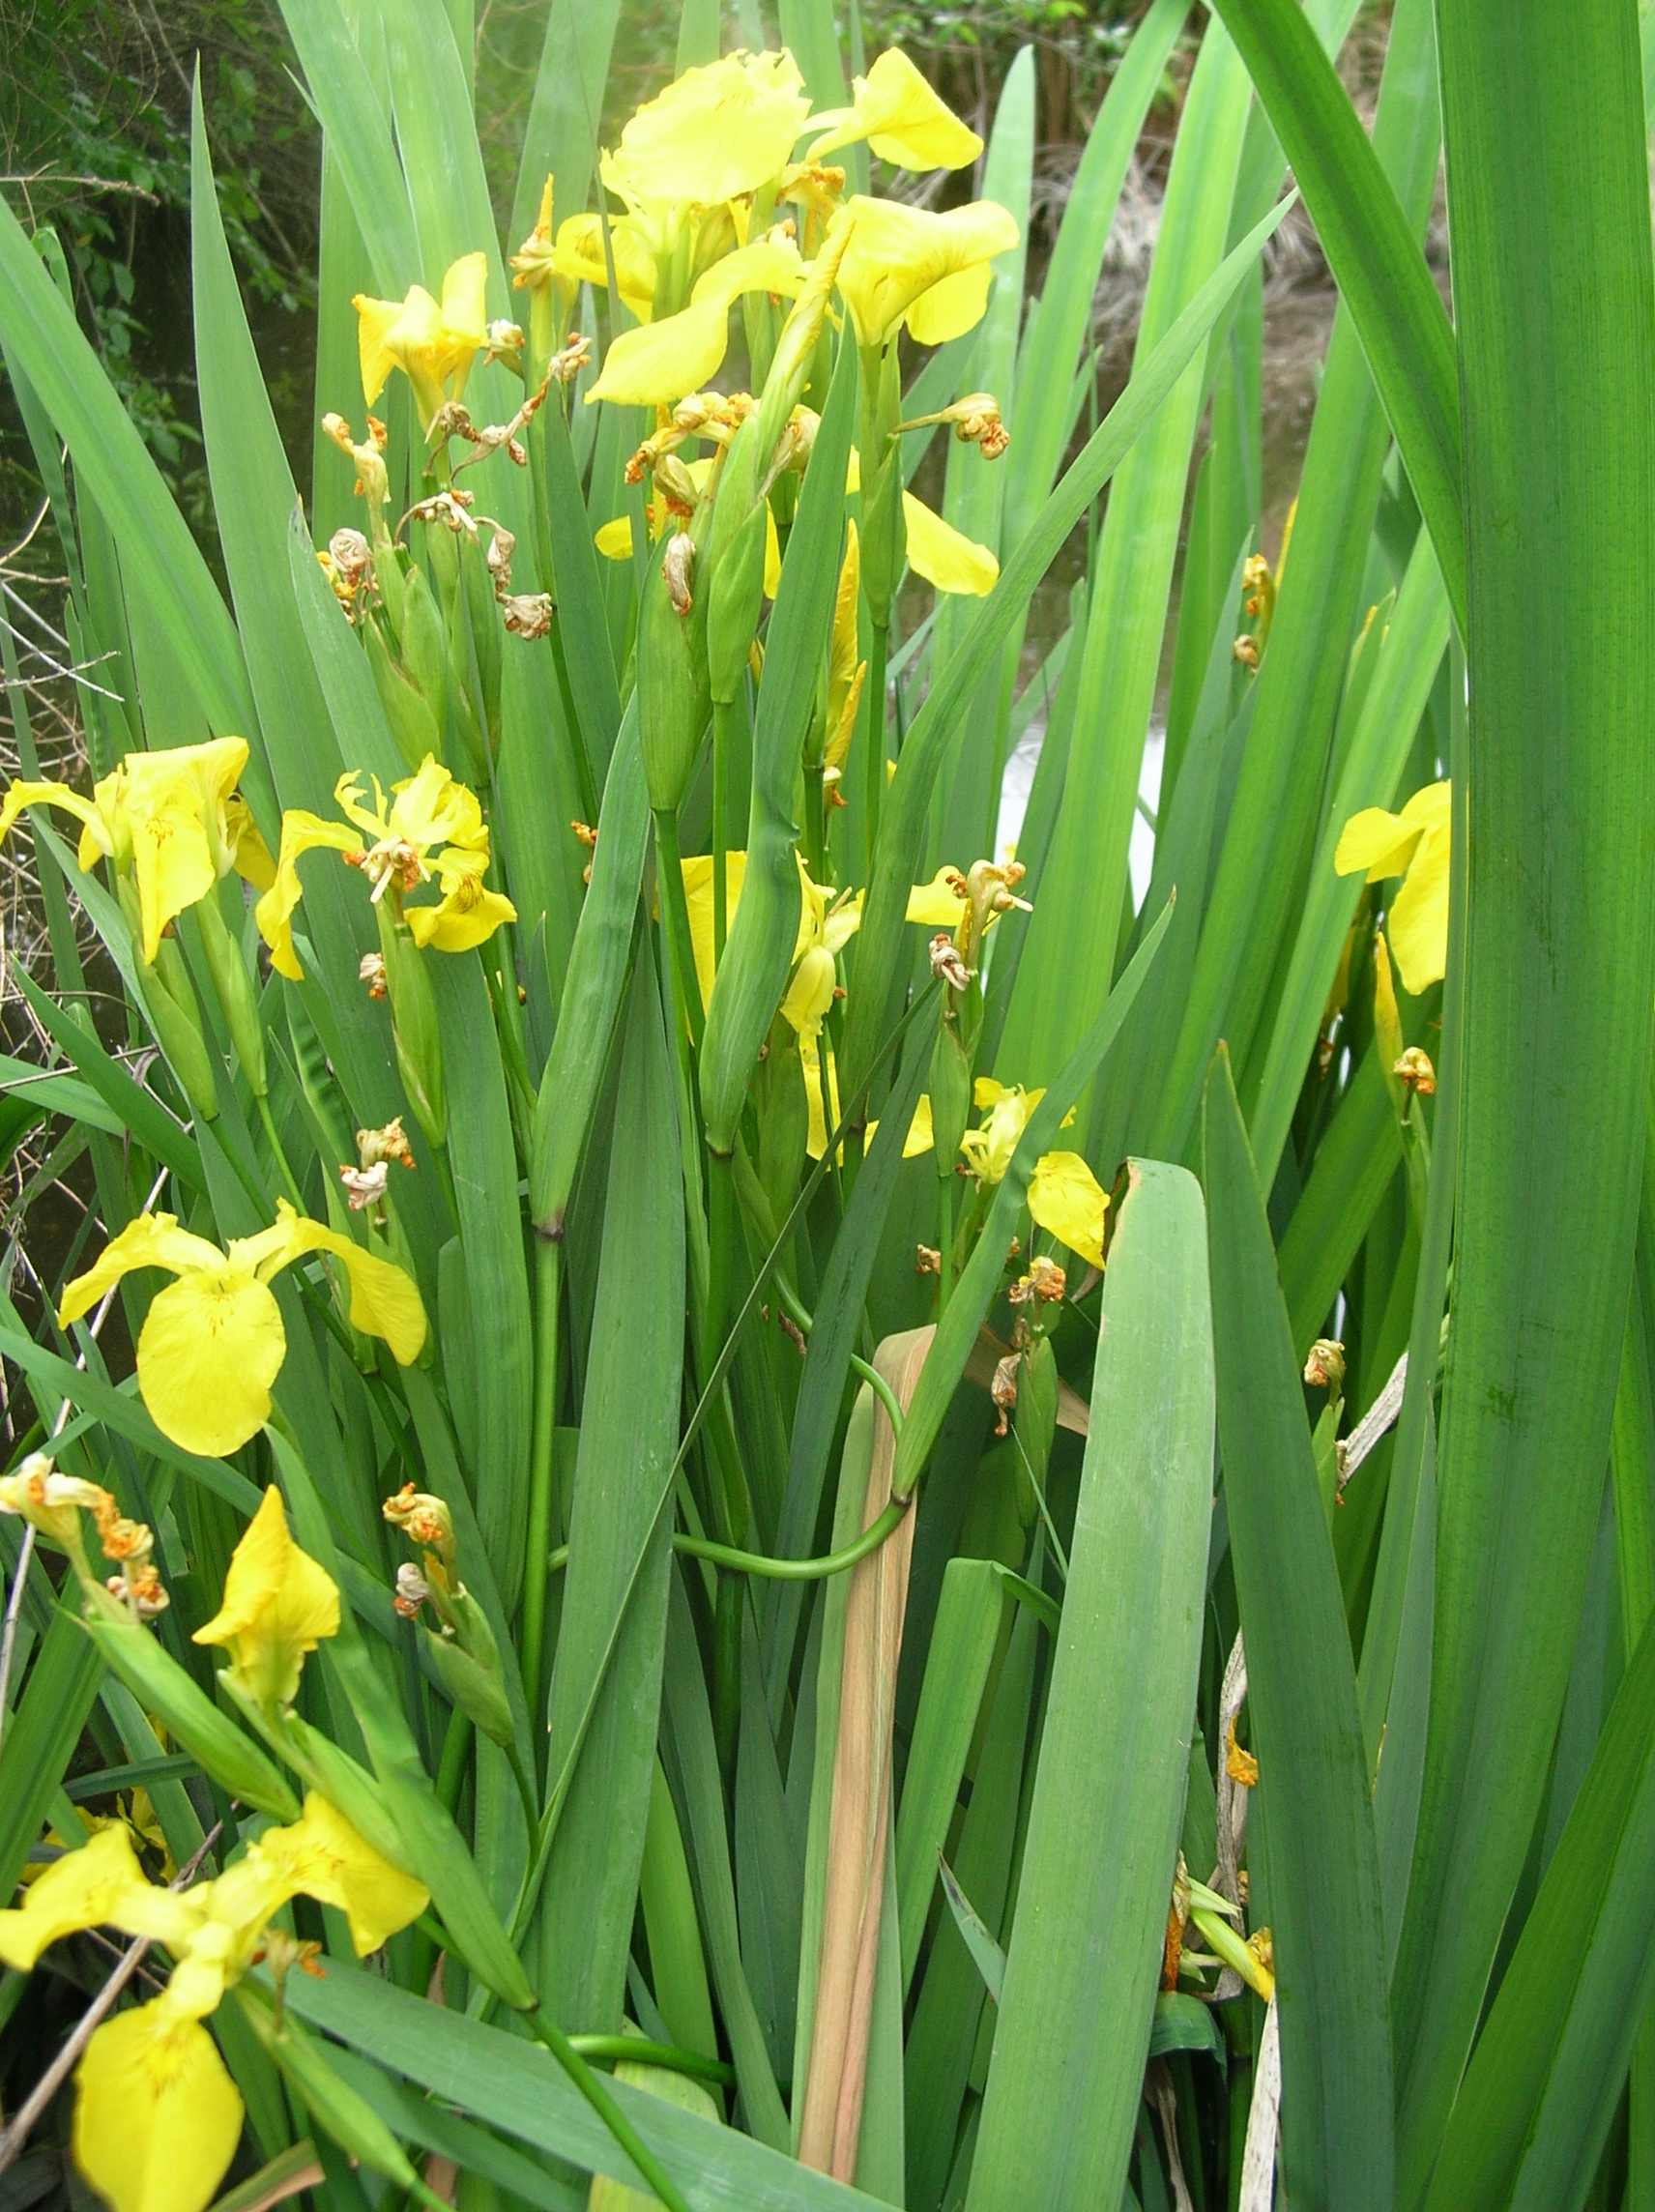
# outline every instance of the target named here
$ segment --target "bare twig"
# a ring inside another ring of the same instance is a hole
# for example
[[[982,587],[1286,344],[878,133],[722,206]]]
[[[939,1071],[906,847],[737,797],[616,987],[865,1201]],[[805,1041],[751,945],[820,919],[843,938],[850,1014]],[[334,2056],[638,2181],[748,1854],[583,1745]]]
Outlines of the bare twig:
[[[36,2121],[49,2106],[99,2026],[142,1963],[152,1939],[140,1936],[133,1939],[50,2066],[45,2070],[7,2129],[0,2136],[0,2174],[15,2160]],[[222,1821],[216,1822],[192,1857],[168,1887],[175,1892],[185,1889],[222,1831]]]

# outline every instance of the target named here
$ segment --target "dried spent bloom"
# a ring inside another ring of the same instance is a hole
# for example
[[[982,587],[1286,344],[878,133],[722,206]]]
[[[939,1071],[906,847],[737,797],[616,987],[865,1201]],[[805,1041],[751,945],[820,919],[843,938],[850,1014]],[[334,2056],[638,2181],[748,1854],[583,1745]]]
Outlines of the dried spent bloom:
[[[533,641],[549,634],[552,617],[552,602],[549,593],[519,595],[506,595],[500,600],[504,626],[508,633]]]
[[[368,538],[353,528],[339,528],[331,537],[328,549],[339,576],[349,590],[354,591],[361,586],[369,569],[371,554]]]
[[[1433,1095],[1437,1087],[1433,1063],[1421,1046],[1410,1046],[1406,1049],[1393,1065],[1393,1074],[1411,1091],[1422,1097]]]
[[[951,988],[962,991],[969,987],[973,972],[969,969],[950,936],[945,932],[941,932],[933,937],[929,950],[929,963],[932,975],[945,981]]]
[[[1235,1718],[1232,1715],[1226,1735],[1225,1771],[1232,1782],[1244,1789],[1252,1789],[1258,1784],[1260,1770],[1257,1759],[1237,1743],[1235,1730]]]
[[[416,1617],[421,1605],[431,1598],[431,1587],[418,1567],[411,1561],[405,1561],[398,1567],[393,1608],[400,1616],[411,1619]]]
[[[1259,649],[1256,641],[1249,633],[1242,633],[1236,637],[1232,649],[1234,661],[1255,672],[1260,662]]]
[[[389,1172],[383,1161],[365,1169],[358,1169],[342,1164],[338,1170],[351,1211],[362,1211],[378,1206],[385,1198]]]
[[[687,533],[679,531],[667,542],[661,565],[661,570],[674,610],[681,618],[688,615],[694,602],[690,587],[696,549]]]
[[[1304,1382],[1313,1387],[1324,1387],[1335,1393],[1342,1387],[1346,1371],[1345,1346],[1340,1340],[1321,1338],[1312,1344],[1303,1372]]]
[[[931,1274],[941,1276],[941,1250],[919,1243],[916,1247],[915,1273],[922,1275]]]
[[[548,361],[548,376],[564,386],[571,384],[591,360],[591,340],[576,331],[570,331],[564,346]]]
[[[1066,1274],[1063,1267],[1048,1257],[1036,1254],[1031,1259],[1029,1270],[1010,1287],[1008,1297],[1012,1305],[1024,1305],[1031,1302],[1054,1303],[1061,1301],[1066,1293]]]
[[[952,425],[958,442],[977,444],[985,460],[1000,458],[1010,443],[1010,435],[1002,419],[998,401],[989,393],[975,393],[959,399],[946,408],[897,424],[891,435],[945,423]]]
[[[371,952],[362,956],[359,965],[359,980],[366,985],[370,1000],[385,1000],[388,992],[386,970],[383,953]]]
[[[451,1517],[445,1501],[435,1495],[418,1492],[411,1482],[383,1503],[383,1517],[389,1523],[402,1529],[412,1541],[437,1554],[445,1565],[452,1567],[454,1556],[454,1537]]]
[[[1017,1402],[1020,1354],[1014,1352],[1002,1356],[997,1364],[991,1384],[990,1395],[999,1414],[995,1437],[1004,1437],[1008,1432],[1009,1415]]]
[[[412,1170],[416,1165],[409,1140],[403,1128],[401,1116],[397,1116],[382,1127],[357,1130],[356,1135],[360,1168],[366,1170],[378,1164],[390,1162]]]

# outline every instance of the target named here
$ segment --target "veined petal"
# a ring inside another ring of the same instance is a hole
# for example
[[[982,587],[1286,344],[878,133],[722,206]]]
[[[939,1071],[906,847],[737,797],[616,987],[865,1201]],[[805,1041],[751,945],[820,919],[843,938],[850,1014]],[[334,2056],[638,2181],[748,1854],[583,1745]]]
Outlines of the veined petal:
[[[67,1286],[58,1312],[58,1324],[65,1327],[90,1310],[123,1276],[140,1267],[159,1266],[177,1274],[195,1269],[220,1269],[224,1265],[223,1256],[214,1244],[180,1228],[174,1215],[144,1213],[135,1218],[107,1244],[93,1266]]]
[[[301,1892],[344,1911],[357,1956],[363,1957],[380,1948],[389,1937],[418,1917],[429,1901],[428,1889],[383,1858],[327,1800],[313,1791],[305,1795],[302,1819],[286,1827],[267,1829],[252,1848],[266,1873],[289,1895]]]
[[[585,394],[588,405],[604,399],[619,404],[653,405],[671,404],[709,382],[723,362],[728,342],[729,299],[715,294],[692,304],[675,315],[620,334],[611,340],[600,376]]]
[[[882,344],[923,294],[963,271],[976,269],[1017,245],[1019,233],[1015,219],[998,203],[982,201],[941,214],[858,195],[848,204],[853,222],[838,272],[838,285],[852,312],[860,344]],[[950,317],[959,329],[972,326],[958,323],[956,309]]]
[[[279,1490],[272,1484],[231,1556],[219,1613],[193,1634],[195,1644],[227,1647],[237,1679],[260,1706],[290,1703],[297,1689],[305,1656],[339,1629],[338,1589],[325,1570],[291,1540]]]
[[[255,906],[255,920],[262,938],[271,950],[272,966],[280,974],[296,981],[303,979],[303,971],[292,946],[291,918],[303,894],[297,864],[300,856],[318,847],[350,852],[361,846],[361,836],[344,824],[329,821],[303,810],[291,810],[283,814],[279,853],[272,885]]]
[[[935,928],[955,929],[966,910],[967,901],[951,888],[949,880],[959,872],[945,865],[939,869],[929,884],[914,886],[909,896],[905,917],[910,922],[919,923]]]
[[[72,2144],[76,2167],[117,2212],[204,2212],[236,2151],[244,2114],[243,2103],[206,2028],[162,1998],[108,2018],[95,2032],[76,2072]]]
[[[363,1249],[350,1238],[318,1222],[296,1214],[286,1201],[278,1201],[276,1225],[253,1237],[231,1242],[230,1264],[242,1268],[255,1269],[261,1285],[281,1268],[310,1251],[325,1250],[344,1263],[350,1282],[350,1321],[359,1330],[384,1338],[401,1366],[411,1364],[424,1345],[427,1319],[417,1287],[401,1267]]]
[[[986,597],[999,579],[999,564],[992,551],[961,534],[905,489],[903,499],[909,567],[944,593]]]
[[[781,171],[808,115],[809,103],[793,55],[785,51],[733,55],[688,71],[632,115],[623,132],[613,165],[627,189],[639,198],[710,204],[752,192]]]
[[[218,875],[205,822],[201,786],[186,767],[139,775],[135,764],[167,762],[167,754],[135,756],[122,804],[131,849],[139,906],[142,958],[153,965],[164,926],[213,889]]]
[[[983,140],[951,111],[903,51],[892,46],[877,57],[866,77],[855,79],[853,107],[817,118],[833,126],[827,136],[815,142],[810,153],[815,160],[864,138],[878,158],[914,171],[962,167],[977,160]]]
[[[1041,1155],[1031,1178],[1027,1200],[1031,1218],[1091,1266],[1101,1268],[1104,1264],[1102,1237],[1109,1199],[1083,1157],[1073,1152],[1056,1151]]]
[[[285,1333],[273,1294],[249,1271],[220,1261],[216,1267],[192,1269],[156,1295],[140,1334],[136,1357],[138,1386],[146,1409],[163,1434],[187,1449],[206,1457],[225,1457],[257,1433],[270,1412],[270,1390],[285,1359]]]
[[[437,905],[408,906],[404,914],[416,945],[450,953],[472,949],[487,941],[499,926],[516,919],[516,909],[506,896],[484,887],[474,873],[458,876],[454,888]]]

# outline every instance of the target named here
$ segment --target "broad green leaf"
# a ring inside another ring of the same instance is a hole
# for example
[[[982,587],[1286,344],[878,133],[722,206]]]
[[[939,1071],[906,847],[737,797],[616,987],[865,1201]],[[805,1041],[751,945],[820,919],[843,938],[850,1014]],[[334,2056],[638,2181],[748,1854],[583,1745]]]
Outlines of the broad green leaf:
[[[1213,1462],[1213,1347],[1204,1212],[1199,1185],[1183,1169],[1135,1160],[1109,1254],[1090,1402],[1090,1423],[1031,1811],[969,2202],[1035,2207],[1115,2201],[1124,2184],[1152,2015],[1187,1777],[1186,1732],[1200,1657]]]
[[[1282,2122],[1286,2177],[1296,2201],[1391,2212],[1394,2161],[1383,1921],[1372,1812],[1344,1609],[1315,1474],[1296,1355],[1276,1273],[1269,1231],[1228,1065],[1221,1051],[1206,1089],[1205,1145],[1220,1452],[1248,1674],[1252,1740],[1260,1764],[1261,1810],[1268,1817],[1268,1885],[1282,2046]]]
[[[598,120],[621,0],[552,0],[526,126],[522,155],[512,207],[509,238],[513,247],[527,236],[537,218],[543,187],[549,175],[554,187],[553,225],[585,209],[597,151]]]
[[[0,1750],[0,1892],[10,1899],[73,1753],[104,1673],[102,1656],[79,1623],[79,1587],[71,1574],[7,1723]]]
[[[388,124],[367,67],[353,39],[341,0],[282,0],[282,15],[306,77],[308,96],[324,126],[329,157],[345,190],[382,297],[397,299],[424,276],[408,189]]]
[[[1295,1352],[1301,1360],[1326,1322],[1342,1284],[1357,1255],[1376,1210],[1403,1156],[1402,1139],[1379,1062],[1378,1046],[1371,1045],[1350,1078],[1319,1147],[1313,1170],[1281,1243],[1280,1273]]]
[[[1439,10],[1447,171],[1465,429],[1470,729],[1466,982],[1454,1311],[1439,1442],[1439,1516],[1430,1736],[1408,1909],[1395,1979],[1400,2205],[1418,2203],[1455,2095],[1537,1809],[1573,1648],[1604,1475],[1636,1225],[1655,965],[1643,827],[1655,799],[1647,734],[1655,708],[1655,549],[1646,525],[1655,494],[1655,286],[1637,28],[1630,9],[1573,17],[1567,69],[1555,69],[1550,11],[1528,0],[1496,11],[1448,0]],[[1539,603],[1520,604],[1525,577],[1557,579]],[[1554,224],[1567,220],[1572,249],[1559,256]]]
[[[1437,554],[1455,621],[1464,635],[1466,611],[1466,541],[1461,484],[1461,431],[1453,332],[1407,217],[1328,58],[1300,9],[1290,0],[1218,0],[1219,14],[1234,40],[1300,187],[1340,291],[1350,310]]]

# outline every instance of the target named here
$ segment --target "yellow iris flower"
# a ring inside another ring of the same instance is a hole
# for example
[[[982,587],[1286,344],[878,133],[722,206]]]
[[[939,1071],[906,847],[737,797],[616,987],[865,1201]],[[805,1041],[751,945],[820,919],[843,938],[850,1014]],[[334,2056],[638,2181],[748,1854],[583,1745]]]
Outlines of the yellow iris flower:
[[[367,807],[357,771],[341,776],[334,797],[349,823],[330,821],[298,809],[285,813],[273,885],[256,908],[256,920],[277,972],[298,981],[303,974],[292,946],[291,919],[303,894],[297,865],[300,856],[318,847],[336,850],[367,875],[375,903],[390,889],[396,900],[435,874],[442,895],[438,903],[402,909],[416,945],[452,953],[480,946],[500,924],[516,918],[510,901],[482,883],[489,863],[489,833],[475,795],[427,755],[416,775],[393,785],[390,806],[376,777],[373,781],[374,805]]]
[[[61,783],[13,781],[0,803],[0,838],[23,809],[44,802],[67,811],[82,824],[77,858],[83,871],[102,858],[133,875],[138,902],[142,957],[153,966],[163,931],[178,915],[200,900],[232,868],[262,890],[274,880],[274,865],[236,786],[248,755],[246,740],[233,736],[191,746],[132,753],[96,785],[90,800]]]
[[[740,52],[688,71],[634,112],[624,127],[611,164],[620,187],[640,200],[683,201],[709,206],[751,194],[781,172],[810,110],[799,71],[790,52]]]
[[[571,215],[559,225],[547,258],[551,274],[569,299],[583,282],[600,290],[607,288],[608,275],[603,249],[602,219],[595,212]],[[610,242],[621,298],[641,323],[651,320],[656,276],[656,260],[647,233],[640,223],[624,215],[610,220]],[[534,282],[529,266],[539,262],[528,241],[513,265],[524,269],[526,281]]]
[[[385,1340],[401,1365],[411,1364],[424,1345],[427,1322],[418,1289],[405,1271],[278,1201],[276,1224],[251,1237],[231,1240],[227,1252],[186,1231],[169,1214],[141,1214],[110,1241],[93,1267],[69,1285],[57,1315],[60,1328],[85,1314],[120,1278],[140,1267],[161,1266],[179,1279],[156,1295],[139,1336],[136,1357],[137,1381],[144,1404],[161,1432],[187,1449],[211,1457],[223,1457],[255,1435],[270,1412],[270,1390],[283,1363],[287,1347],[279,1308],[268,1286],[271,1276],[311,1251],[327,1251],[344,1263],[349,1282],[351,1325]]]
[[[1340,875],[1364,872],[1370,884],[1403,876],[1403,885],[1389,905],[1386,917],[1387,936],[1406,990],[1415,997],[1446,974],[1449,887],[1451,784],[1444,779],[1416,791],[1398,815],[1379,808],[1362,809],[1345,824],[1333,860]]]
[[[941,344],[973,329],[985,311],[994,257],[1016,247],[1020,234],[1013,217],[995,202],[981,201],[941,214],[900,203],[857,195],[849,204],[855,221],[838,275],[838,286],[851,311],[858,343],[864,347],[883,346],[904,322],[917,343]]]
[[[235,1686],[262,1710],[291,1703],[296,1694],[305,1655],[339,1628],[339,1599],[336,1586],[320,1565],[292,1542],[279,1491],[272,1484],[236,1548],[226,1574],[221,1606],[215,1617],[193,1633],[194,1643],[227,1648],[231,1656],[227,1674]]]
[[[977,160],[984,141],[952,112],[906,55],[894,46],[880,54],[866,76],[855,78],[853,105],[812,117],[811,131],[827,125],[828,134],[812,142],[811,159],[818,160],[847,145],[866,140],[875,157],[909,170],[958,169]]]
[[[1056,1151],[1043,1154],[1035,1164],[1026,1198],[1032,1220],[1098,1269],[1104,1266],[1103,1234],[1109,1199],[1083,1157],[1073,1152]]]
[[[311,1793],[297,1823],[265,1831],[218,1878],[178,1894],[146,1881],[124,1825],[111,1825],[58,1860],[31,1886],[20,1909],[0,1912],[0,1960],[26,1971],[49,1943],[70,1933],[104,1925],[162,1942],[177,1962],[161,1996],[106,2020],[94,2033],[78,2068],[72,2143],[78,2169],[118,2212],[198,2212],[209,2203],[237,2148],[244,2116],[242,2100],[202,2023],[255,1960],[271,1918],[296,1894],[305,1893],[344,1912],[358,1957],[366,1955],[425,1909],[426,1889],[381,1858],[330,1804]]]
[[[621,334],[610,344],[600,376],[585,394],[588,405],[599,400],[637,405],[670,405],[709,383],[723,362],[728,342],[729,310],[740,295],[761,292],[794,299],[803,287],[807,272],[796,246],[786,237],[769,237],[726,254],[696,279],[688,307]]]
[[[985,1185],[992,1186],[1002,1181],[1031,1115],[1045,1093],[1044,1087],[1028,1092],[1020,1086],[1003,1087],[992,1078],[978,1076],[973,1083],[973,1104],[986,1115],[979,1128],[966,1131],[959,1148],[972,1173]]]
[[[359,317],[359,360],[364,399],[370,407],[377,399],[393,368],[401,368],[412,383],[422,425],[427,429],[445,398],[460,399],[474,358],[488,340],[485,314],[486,255],[481,250],[457,259],[445,274],[440,304],[421,286],[414,285],[400,304],[359,294],[352,299]]]
[[[799,1035],[815,1038],[831,1001],[835,982],[834,957],[860,926],[862,893],[831,899],[829,891],[812,881],[800,858],[800,912],[789,985],[780,1009]],[[697,979],[704,1004],[710,1004],[714,976],[711,855],[685,858],[681,863]],[[735,849],[726,854],[727,916],[733,921],[744,881],[746,852]]]

